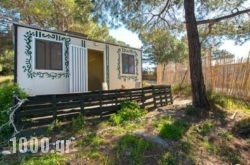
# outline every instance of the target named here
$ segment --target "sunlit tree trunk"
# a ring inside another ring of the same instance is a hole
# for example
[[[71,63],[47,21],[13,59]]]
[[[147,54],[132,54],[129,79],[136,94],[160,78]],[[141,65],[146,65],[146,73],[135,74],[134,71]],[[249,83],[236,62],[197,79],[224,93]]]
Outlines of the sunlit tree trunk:
[[[193,105],[196,107],[202,108],[209,109],[209,103],[206,95],[206,91],[204,83],[204,80],[202,72],[201,53],[201,48],[199,38],[198,30],[197,28],[197,24],[194,11],[194,0],[184,0],[185,15],[186,23],[187,35],[188,39],[189,57],[190,72],[192,91],[192,97]]]

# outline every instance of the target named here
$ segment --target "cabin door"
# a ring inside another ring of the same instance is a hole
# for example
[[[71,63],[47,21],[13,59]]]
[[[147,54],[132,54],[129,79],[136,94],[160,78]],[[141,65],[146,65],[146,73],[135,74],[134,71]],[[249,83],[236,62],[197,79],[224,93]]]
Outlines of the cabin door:
[[[88,70],[88,64],[87,53],[86,48],[74,45],[70,45],[69,54],[69,74],[70,72],[69,79],[69,88],[71,93],[75,93],[84,92],[88,90]]]
[[[91,91],[98,90],[102,90],[102,84],[104,81],[104,55],[103,51],[94,50],[92,49],[88,49],[88,90]]]

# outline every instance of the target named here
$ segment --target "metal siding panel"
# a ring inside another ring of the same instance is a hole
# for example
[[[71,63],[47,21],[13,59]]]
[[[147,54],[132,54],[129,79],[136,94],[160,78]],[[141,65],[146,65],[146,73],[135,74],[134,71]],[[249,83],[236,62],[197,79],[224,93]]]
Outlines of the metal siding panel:
[[[72,45],[70,47],[70,73],[71,71],[70,78],[70,92],[82,92],[87,91],[87,61],[86,48],[81,47]]]

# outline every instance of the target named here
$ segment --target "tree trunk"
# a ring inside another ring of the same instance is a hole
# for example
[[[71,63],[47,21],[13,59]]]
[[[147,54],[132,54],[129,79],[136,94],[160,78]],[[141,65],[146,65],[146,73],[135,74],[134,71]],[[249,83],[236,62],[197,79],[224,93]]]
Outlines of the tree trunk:
[[[197,24],[194,11],[194,0],[184,0],[185,17],[186,21],[186,26],[188,42],[189,52],[189,57],[190,73],[192,92],[192,101],[194,106],[200,108],[209,109],[209,103],[206,94],[206,92],[202,70],[201,55],[201,48],[200,44],[198,31],[197,26]]]

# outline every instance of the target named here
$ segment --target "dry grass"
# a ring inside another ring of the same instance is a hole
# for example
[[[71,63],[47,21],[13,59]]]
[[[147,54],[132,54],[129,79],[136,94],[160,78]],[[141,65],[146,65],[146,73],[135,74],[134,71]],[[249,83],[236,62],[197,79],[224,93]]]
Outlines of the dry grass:
[[[13,82],[14,76],[12,75],[8,75],[10,76],[0,76],[0,86],[3,84],[9,83]]]

